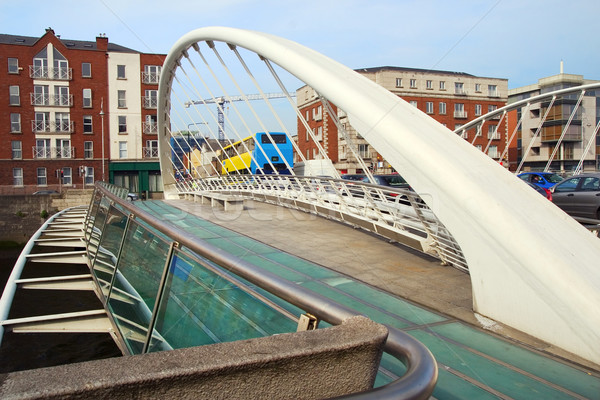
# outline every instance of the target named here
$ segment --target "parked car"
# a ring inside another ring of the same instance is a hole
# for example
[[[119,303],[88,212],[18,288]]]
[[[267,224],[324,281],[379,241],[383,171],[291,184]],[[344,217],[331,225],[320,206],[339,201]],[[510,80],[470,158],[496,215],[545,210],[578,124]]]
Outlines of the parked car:
[[[362,178],[363,182],[371,183],[376,184],[382,186],[387,186],[391,187],[395,189],[410,189],[410,186],[402,176],[398,174],[387,174],[383,175],[373,175],[373,182],[366,176]]]
[[[552,201],[552,193],[550,189],[544,188],[542,187],[529,182],[526,182],[526,184],[548,199],[548,200]]]
[[[555,173],[547,172],[526,172],[518,175],[519,178],[527,182],[532,183],[538,186],[549,189],[557,184],[563,180],[563,177]]]
[[[139,196],[135,193],[128,193],[127,197],[127,201],[134,201],[139,199]]]
[[[600,172],[594,173],[586,173],[565,179],[552,188],[552,192],[553,202],[571,216],[575,216],[600,220]]]
[[[343,174],[345,175],[341,175],[341,178],[345,180],[358,181],[362,181],[365,176],[364,174]]]

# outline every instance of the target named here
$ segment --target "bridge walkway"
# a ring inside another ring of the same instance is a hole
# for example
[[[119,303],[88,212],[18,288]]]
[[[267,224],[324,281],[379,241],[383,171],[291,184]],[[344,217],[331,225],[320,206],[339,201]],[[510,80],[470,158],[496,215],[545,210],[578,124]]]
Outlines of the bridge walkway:
[[[493,331],[480,329],[487,321],[475,318],[471,310],[470,283],[468,275],[451,268],[441,266],[437,260],[412,252],[401,246],[384,241],[365,232],[311,215],[258,202],[250,202],[244,211],[227,212],[184,200],[136,202],[138,206],[160,218],[247,261],[329,297],[361,312],[378,322],[389,324],[414,336],[430,349],[438,361],[439,377],[434,394],[435,398],[512,398],[519,399],[542,398],[600,398],[600,373],[597,367],[579,360],[575,363],[568,362],[574,358],[527,336],[498,325],[488,325]],[[377,385],[386,383],[404,372],[404,366],[386,356],[382,362],[384,372],[378,375]]]

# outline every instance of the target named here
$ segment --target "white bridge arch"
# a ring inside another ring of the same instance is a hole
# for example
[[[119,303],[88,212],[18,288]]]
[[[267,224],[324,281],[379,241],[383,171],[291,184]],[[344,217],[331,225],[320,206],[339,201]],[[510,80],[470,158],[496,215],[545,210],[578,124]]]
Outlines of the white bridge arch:
[[[231,49],[238,47],[256,54],[293,75],[346,113],[352,126],[406,179],[450,232],[460,247],[468,265],[472,283],[474,311],[564,349],[593,362],[600,363],[600,271],[600,242],[582,226],[534,191],[523,189],[525,184],[497,163],[443,126],[390,92],[342,65],[314,51],[289,40],[258,32],[220,27],[209,27],[192,31],[181,38],[173,47],[166,58],[160,80],[158,106],[159,150],[164,190],[167,197],[180,196],[172,163],[171,126],[176,99],[172,95],[176,71],[189,51],[213,47],[216,42],[225,43]],[[183,103],[190,99],[178,99]]]

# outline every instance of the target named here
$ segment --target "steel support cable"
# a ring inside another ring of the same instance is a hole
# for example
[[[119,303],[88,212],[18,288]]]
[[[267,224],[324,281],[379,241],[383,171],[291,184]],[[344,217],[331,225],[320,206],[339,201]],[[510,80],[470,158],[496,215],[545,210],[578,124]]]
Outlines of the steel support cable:
[[[231,97],[221,82],[217,77],[212,68],[207,64],[206,65],[213,77],[223,93],[225,98],[229,103],[240,120],[248,133],[256,137],[253,131],[249,126],[246,120],[236,105],[231,99]],[[206,41],[207,45],[211,49],[234,84],[239,90],[241,95],[245,96],[233,78],[231,72],[225,64],[215,46],[213,41]],[[263,155],[268,161],[269,165],[275,170],[270,159],[263,150],[261,146],[258,146]],[[198,52],[201,56],[203,61],[207,63],[206,58],[202,54],[198,48]],[[257,160],[253,157],[251,152],[248,151],[252,160],[258,165]],[[239,138],[246,149],[247,149],[243,138]],[[259,124],[263,125],[259,118]],[[255,139],[255,146],[257,145],[257,141]]]
[[[242,139],[247,136],[242,137],[234,126],[224,112],[223,107],[206,82],[189,56],[186,51],[185,56],[193,70],[200,81],[211,97],[213,102],[224,116],[225,120],[234,133],[242,144],[248,153],[249,150],[246,144]],[[220,82],[210,67],[208,62],[200,50],[198,44],[194,43],[192,46],[204,63],[204,64],[210,72],[214,80],[221,86]],[[210,110],[204,99],[198,91],[197,95],[201,100],[207,110]],[[230,142],[231,147],[239,158],[240,154],[235,146]],[[225,153],[223,145],[218,139],[219,146],[223,154]],[[247,165],[245,161],[240,157],[244,166],[248,169],[252,167]],[[209,112],[219,127],[218,120],[215,118],[213,113],[209,111]],[[191,100],[191,104],[196,110],[196,102]],[[235,165],[232,165],[238,174],[240,172]],[[191,83],[191,80],[185,71],[184,73]]]
[[[338,325],[348,318],[361,314],[322,295],[279,277],[232,255],[216,247],[201,239],[191,237],[187,233],[172,225],[164,223],[148,213],[120,199],[103,187],[99,186],[103,194],[119,204],[125,209],[160,232],[212,262],[217,264],[267,291],[331,324]],[[407,366],[407,373],[394,382],[375,389],[342,397],[354,399],[393,398],[416,399],[427,399],[433,390],[437,377],[437,365],[430,351],[422,344],[407,334],[388,325],[389,334],[384,350]]]
[[[308,124],[308,122],[297,107],[298,106],[293,106],[299,119],[306,131],[317,147],[320,153],[324,153],[324,150],[317,139],[312,130]],[[265,63],[272,74],[275,78],[282,91],[287,93],[285,87],[268,59],[261,57],[261,58]],[[298,152],[304,162],[307,161],[302,152]],[[294,103],[289,96],[287,96],[290,103]]]
[[[495,125],[495,129],[493,133],[488,139],[488,141],[484,152],[486,155],[488,151],[491,144],[493,140],[498,140],[502,138],[499,138],[496,139],[496,135],[498,131],[498,129],[502,123],[504,119],[504,117],[508,114],[504,111],[497,125]]]
[[[527,103],[525,109],[525,111],[521,113],[521,116],[514,129],[501,156],[500,160],[502,160],[506,158],[508,161],[508,154],[510,143],[512,143],[517,133],[522,125],[523,120],[526,113],[528,113],[531,105],[531,103]]]
[[[541,131],[543,125],[557,97],[553,96],[547,109],[545,113],[529,143],[525,153],[522,156],[521,161],[515,173],[518,174],[521,170],[526,158],[533,147],[534,143],[538,136]]]
[[[477,137],[482,136],[482,130],[484,121],[481,121],[481,123],[477,125],[475,134],[471,142],[471,145],[474,145],[474,143],[477,138]],[[462,131],[465,132],[468,136],[468,132],[465,130]]]
[[[297,106],[297,103],[292,99],[276,71],[274,69],[268,60],[261,56],[258,56],[264,63],[283,93],[285,93],[285,97],[288,101],[292,108],[295,112],[297,116],[298,120],[302,122],[303,126],[308,126],[308,124],[304,117],[300,112]],[[296,142],[292,141],[293,145],[297,155],[303,163],[307,160],[300,150]]]
[[[553,150],[551,155],[544,170],[546,172],[548,171],[560,145],[561,145],[567,131],[570,127],[572,121],[577,112],[586,92],[584,88],[584,90],[582,90],[577,103],[573,109],[567,122],[556,145]]]
[[[228,46],[235,55],[242,66],[257,89],[262,99],[276,119],[284,129],[284,132],[289,141],[292,142],[292,139],[287,130],[283,125],[278,117],[278,115],[272,107],[268,99],[264,93],[261,87],[258,83],[245,62],[237,50],[236,46],[228,44]],[[240,92],[245,102],[259,123],[263,130],[271,141],[277,152],[292,175],[295,175],[292,166],[290,166],[287,159],[283,155],[273,139],[269,130],[264,125],[262,120],[251,105],[246,95],[238,84],[231,72],[227,68],[227,72],[230,74],[230,78]],[[279,176],[279,172],[271,165],[275,174]],[[217,53],[216,47],[212,50]],[[219,60],[222,60],[219,54]]]
[[[583,165],[585,157],[595,142],[596,137],[600,127],[600,120],[599,120],[596,126],[593,134],[590,138],[586,146],[578,164],[574,172],[574,175],[579,175],[581,172]]]
[[[191,147],[191,143],[180,133],[179,137],[180,137],[188,144],[189,154],[192,154]],[[184,119],[175,107],[172,111],[175,111],[175,115],[179,118],[180,123],[184,123]],[[206,174],[210,175],[209,171],[207,171],[201,161],[196,158],[200,163]],[[197,147],[201,149],[201,146],[196,139],[192,137]],[[186,107],[186,114],[188,118],[193,119],[191,114],[187,111]],[[171,94],[178,100],[180,100],[176,93],[172,92]],[[172,138],[176,139],[176,138],[169,129],[170,135]],[[183,152],[184,151],[180,144],[179,146]],[[188,161],[191,157],[188,155]],[[175,78],[176,82],[179,79]],[[171,111],[171,116],[174,114]],[[178,142],[177,140],[174,141]],[[214,170],[214,165],[213,168]]]

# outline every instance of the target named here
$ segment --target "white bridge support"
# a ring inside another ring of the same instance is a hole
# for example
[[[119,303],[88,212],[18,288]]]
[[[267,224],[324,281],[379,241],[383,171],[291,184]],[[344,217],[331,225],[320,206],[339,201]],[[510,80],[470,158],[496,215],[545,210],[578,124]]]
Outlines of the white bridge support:
[[[166,196],[175,196],[175,182],[171,172],[168,128],[170,104],[169,93],[175,68],[184,51],[201,41],[219,41],[250,50],[271,61],[300,79],[349,115],[352,126],[409,182],[452,234],[464,252],[471,276],[475,312],[505,324],[564,349],[600,365],[600,267],[600,241],[574,220],[534,191],[494,161],[452,132],[390,92],[342,65],[312,50],[290,41],[263,33],[222,27],[196,29],[182,37],[173,47],[166,59],[159,86],[159,148]]]

